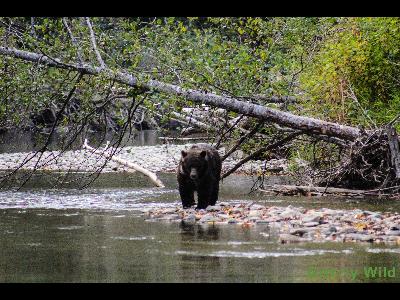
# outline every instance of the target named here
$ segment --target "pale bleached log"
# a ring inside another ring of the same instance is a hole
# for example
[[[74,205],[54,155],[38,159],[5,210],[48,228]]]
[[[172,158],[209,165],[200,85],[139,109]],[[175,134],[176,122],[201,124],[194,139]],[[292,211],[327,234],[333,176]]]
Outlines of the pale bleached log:
[[[162,182],[157,176],[156,174],[150,171],[135,163],[129,162],[113,155],[108,154],[106,151],[101,151],[94,148],[88,145],[87,140],[86,138],[82,147],[85,149],[89,150],[98,155],[103,156],[112,160],[120,164],[133,169],[149,177],[151,181],[159,187],[165,187],[165,186]]]
[[[260,191],[269,193],[272,192],[290,195],[300,193],[304,194],[319,195],[331,195],[354,196],[368,196],[379,195],[379,191],[367,190],[361,190],[340,188],[328,187],[307,186],[297,185],[272,185],[268,186],[265,186],[264,189],[259,189]]]

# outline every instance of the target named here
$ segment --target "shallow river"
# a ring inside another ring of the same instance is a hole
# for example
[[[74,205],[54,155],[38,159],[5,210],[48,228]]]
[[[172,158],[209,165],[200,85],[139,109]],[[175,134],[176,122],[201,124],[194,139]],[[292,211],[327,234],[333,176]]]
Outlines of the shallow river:
[[[34,188],[38,186],[46,187],[46,179],[42,176],[34,184],[19,191],[0,190],[0,282],[365,282],[400,281],[400,249],[396,246],[373,245],[368,243],[322,243],[280,244],[274,231],[264,224],[245,229],[237,225],[204,225],[184,226],[179,223],[146,221],[140,212],[143,208],[180,205],[174,175],[163,174],[163,179],[168,185],[164,190],[148,186],[134,188],[130,186],[144,186],[136,177],[103,175],[91,188],[83,190],[67,188]],[[307,207],[356,208],[383,211],[400,211],[399,203],[371,201],[364,202],[322,198],[261,196],[256,194],[248,194],[251,179],[243,176],[232,176],[225,180],[221,188],[220,199],[227,202],[254,201],[268,205],[285,206],[290,205]],[[280,178],[270,179],[279,182]]]

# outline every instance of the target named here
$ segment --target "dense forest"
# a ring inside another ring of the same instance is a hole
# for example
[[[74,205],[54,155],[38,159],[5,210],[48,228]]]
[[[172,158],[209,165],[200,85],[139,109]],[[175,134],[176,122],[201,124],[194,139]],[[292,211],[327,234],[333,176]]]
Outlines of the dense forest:
[[[162,130],[174,129],[182,136],[199,131],[206,133],[217,148],[223,144],[233,151],[240,149],[247,155],[243,161],[279,157],[289,158],[291,171],[304,181],[320,186],[372,189],[391,188],[396,192],[400,170],[397,135],[400,100],[399,68],[400,46],[399,18],[344,17],[242,18],[159,17],[155,18],[4,18],[0,18],[0,130],[4,132],[11,129],[34,130],[51,134],[59,127],[68,128],[69,135],[65,145],[66,150],[79,133],[88,129],[103,132],[111,131],[120,134],[137,129],[156,128]],[[45,140],[37,151],[45,151],[48,144]],[[117,138],[112,145],[119,146],[122,140]]]

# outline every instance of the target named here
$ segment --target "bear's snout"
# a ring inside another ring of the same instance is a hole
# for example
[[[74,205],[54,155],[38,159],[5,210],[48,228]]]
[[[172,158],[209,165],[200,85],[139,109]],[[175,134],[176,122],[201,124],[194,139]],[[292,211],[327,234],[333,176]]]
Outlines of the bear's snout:
[[[197,169],[193,168],[192,168],[190,173],[190,177],[193,181],[194,180],[198,179],[198,174]]]

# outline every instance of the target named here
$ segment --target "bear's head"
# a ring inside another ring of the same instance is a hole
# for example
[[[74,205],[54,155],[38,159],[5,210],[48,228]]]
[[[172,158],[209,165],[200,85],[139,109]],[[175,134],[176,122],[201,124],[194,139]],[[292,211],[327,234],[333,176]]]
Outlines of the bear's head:
[[[208,166],[208,155],[207,150],[195,149],[188,150],[182,150],[181,153],[182,157],[181,158],[181,162],[179,172],[188,176],[194,181],[197,181],[203,177],[207,170]]]

